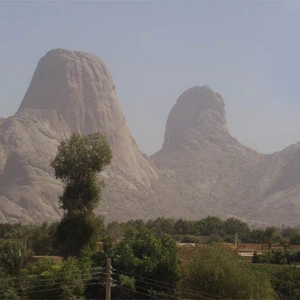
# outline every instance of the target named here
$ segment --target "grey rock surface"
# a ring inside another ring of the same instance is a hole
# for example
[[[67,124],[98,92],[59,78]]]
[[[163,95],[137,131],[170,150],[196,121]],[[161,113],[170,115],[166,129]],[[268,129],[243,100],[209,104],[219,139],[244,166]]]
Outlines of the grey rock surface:
[[[101,132],[106,136],[113,152],[113,162],[100,177],[106,182],[102,200],[97,212],[105,216],[107,221],[142,218],[147,219],[160,216],[191,219],[197,219],[209,215],[225,217],[235,216],[254,224],[294,225],[299,223],[298,218],[300,211],[300,142],[272,155],[263,155],[240,144],[227,130],[225,105],[221,96],[206,86],[190,88],[181,95],[172,109],[167,121],[164,143],[160,151],[149,157],[142,154],[130,133],[116,96],[115,86],[107,67],[99,58],[90,54],[62,49],[55,49],[50,51],[40,60],[24,98],[16,114],[6,119],[0,119],[0,222],[22,222],[26,223],[58,220],[61,216],[57,197],[62,193],[61,183],[54,178],[53,171],[49,165],[55,155],[60,141],[67,138],[74,132],[85,134],[93,132]]]

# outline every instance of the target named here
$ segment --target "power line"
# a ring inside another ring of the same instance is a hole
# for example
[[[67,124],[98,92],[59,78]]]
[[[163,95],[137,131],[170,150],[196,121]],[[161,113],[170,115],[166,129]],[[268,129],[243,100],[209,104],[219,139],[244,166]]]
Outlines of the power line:
[[[148,294],[142,293],[140,291],[132,290],[128,288],[125,288],[125,287],[121,285],[117,287],[119,287],[119,288],[128,290],[129,291],[133,293],[138,293],[144,295],[142,296],[152,297],[154,299],[158,299],[153,296],[149,295],[149,291],[149,290],[143,287],[140,287],[135,285],[135,287],[139,288],[140,289],[145,290]],[[121,284],[120,280],[116,280],[118,282],[120,283],[118,284]]]
[[[198,297],[199,298],[197,299],[209,300],[213,300],[217,299],[215,297],[213,298],[209,298],[206,296],[201,295],[201,293],[199,292],[196,294],[186,292],[185,294],[190,296],[194,296]],[[145,290],[146,291],[149,293],[149,289],[148,289],[144,287],[140,287],[139,285],[135,285],[136,288]],[[167,295],[173,298],[177,299],[176,295],[172,295],[168,294]],[[134,293],[135,292],[139,292],[137,291],[133,291],[129,289],[128,290],[130,291]],[[148,294],[147,296],[149,297],[150,296],[151,298],[151,295]],[[200,295],[201,297],[200,299],[199,297]],[[123,288],[123,286],[120,287]],[[121,284],[120,280],[119,281]],[[152,297],[154,297],[153,295]]]
[[[33,293],[43,292],[50,291],[59,290],[61,289],[59,286],[58,288],[48,289],[44,289],[30,292],[30,294]],[[100,283],[96,282],[98,283],[89,283],[84,285],[85,287],[88,286],[97,285]]]
[[[132,273],[129,272],[116,269],[113,269],[118,272],[130,275],[134,277],[138,277],[142,278],[146,280],[151,284],[152,283],[148,281],[150,281],[155,282],[162,286],[163,288],[163,285],[168,286],[173,286],[176,290],[177,288],[176,284],[166,283],[149,278]],[[192,292],[194,292],[189,294],[193,295],[192,294],[194,293],[197,294],[197,295],[200,294],[206,295],[214,298],[211,299],[225,299],[222,297],[217,295],[213,295],[208,293],[199,291],[192,289],[189,288],[188,290]],[[183,289],[182,289],[185,293],[187,291]]]
[[[87,279],[81,278],[84,280],[98,279],[103,278],[103,279],[105,278],[105,274],[101,275],[103,274],[99,275],[97,278],[85,278]],[[44,285],[34,285],[33,288],[44,287],[49,286],[46,284],[42,284]],[[60,282],[52,283],[52,285],[55,285],[62,284],[65,282],[61,281]],[[92,275],[96,275],[98,274],[94,274]]]
[[[26,278],[24,283],[27,284],[33,284],[33,286],[34,288],[39,287],[44,287],[48,286],[47,281],[54,281],[61,280],[60,282],[53,282],[52,285],[62,284],[63,283],[62,280],[64,279],[69,279],[74,277],[74,274],[71,274],[66,276],[66,275],[53,278],[41,279],[40,280],[38,279],[34,281],[27,281],[26,283]],[[99,271],[100,272],[93,272],[86,275],[95,276],[93,275],[105,276],[106,274]],[[43,281],[47,282],[41,285],[35,286],[34,287],[34,282],[38,282],[36,281],[41,282],[39,281],[45,282]],[[83,280],[89,280],[94,278],[83,278]],[[7,285],[14,288],[17,286],[13,285]],[[4,290],[0,288],[1,292],[2,291]],[[18,278],[15,278],[15,280],[18,280]],[[15,283],[18,284],[19,282]],[[103,276],[102,278],[104,278]],[[82,275],[82,272],[81,273]]]
[[[155,283],[152,283],[148,281],[147,283],[147,281],[136,278],[135,279],[136,281],[148,284],[149,285],[155,286],[160,288],[167,289],[171,290],[172,292],[176,292],[176,288],[172,288],[167,286],[159,285]],[[122,271],[117,271],[120,272]]]
[[[15,278],[16,280],[25,279],[27,280],[30,279],[37,277],[39,277],[42,275],[40,274],[38,275],[29,275],[28,277],[22,276],[24,277],[19,277]],[[97,270],[101,271],[105,271],[103,267],[90,267],[86,269],[85,270],[91,271],[93,270],[97,271]]]

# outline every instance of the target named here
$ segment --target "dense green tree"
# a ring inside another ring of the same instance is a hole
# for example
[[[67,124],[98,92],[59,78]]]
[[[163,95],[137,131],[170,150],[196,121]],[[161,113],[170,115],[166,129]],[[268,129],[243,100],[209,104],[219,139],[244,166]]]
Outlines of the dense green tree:
[[[64,185],[64,190],[63,194],[60,198],[60,203],[64,213],[62,220],[57,229],[57,244],[62,255],[66,257],[74,255],[78,256],[84,249],[88,249],[95,242],[95,238],[98,234],[97,229],[98,221],[93,212],[94,208],[99,204],[101,193],[101,187],[98,182],[97,177],[97,173],[103,171],[105,167],[110,164],[112,157],[111,151],[107,142],[103,135],[96,133],[83,136],[74,133],[68,140],[62,141],[58,149],[58,153],[50,165],[54,168],[56,178],[61,179]]]
[[[127,228],[127,223],[119,223],[118,221],[114,221],[112,222],[107,224],[106,229],[106,234],[108,235],[115,241],[119,239],[125,235]]]
[[[231,250],[216,246],[210,246],[196,249],[193,257],[190,263],[183,270],[181,285],[182,293],[182,298],[197,299],[208,298],[215,299],[219,298],[234,299],[273,299],[275,294],[268,277],[264,274],[249,269],[246,263],[240,262],[238,256],[234,255]]]
[[[226,235],[230,237],[232,242],[234,239],[235,234],[237,234],[239,239],[243,242],[247,242],[250,238],[251,231],[247,223],[241,221],[241,220],[234,218],[228,218],[224,223],[225,231]]]
[[[282,230],[281,234],[284,239],[288,239],[290,243],[296,245],[300,244],[300,230],[295,228],[290,228],[290,227]]]
[[[251,232],[250,239],[251,243],[256,243],[260,244],[265,242],[265,230],[261,229],[253,229]]]
[[[85,136],[81,136],[77,134],[73,134],[68,140],[62,141],[58,149],[58,153],[50,165],[54,168],[56,178],[61,179],[65,186],[64,192],[60,199],[61,208],[65,211],[70,214],[78,211],[89,212],[95,208],[99,203],[101,190],[96,177],[97,173],[103,171],[105,167],[110,164],[112,157],[111,151],[107,142],[103,135],[95,133]]]
[[[7,238],[18,242],[22,244],[22,248],[24,253],[24,256],[27,256],[28,244],[28,240],[30,236],[31,231],[31,227],[30,227],[26,225],[17,224],[16,226],[13,226],[7,235]]]
[[[56,235],[56,240],[54,244],[58,246],[60,254],[64,257],[73,256],[79,257],[83,252],[90,251],[95,251],[97,248],[97,243],[100,239],[101,228],[103,228],[103,218],[99,216],[95,216],[94,213],[87,214],[83,214],[79,212],[78,214],[64,215],[61,221],[58,225]]]
[[[131,220],[127,222],[126,226],[126,230],[130,228],[133,228],[137,230],[142,230],[146,228],[146,226],[145,221],[141,219],[136,219],[138,220]]]
[[[21,299],[18,292],[18,286],[16,283],[16,278],[7,276],[4,274],[0,273],[0,299],[3,300],[17,300]]]
[[[19,229],[19,228],[23,226],[20,224],[15,224],[3,223],[5,224],[0,224],[0,239],[8,239],[13,237],[14,235],[15,237],[15,231]]]
[[[88,258],[84,257],[80,259],[72,258],[71,257],[63,261],[43,260],[28,264],[22,271],[19,279],[19,283],[22,288],[23,294],[22,298],[27,299],[83,299],[84,295],[85,295],[87,286],[92,278],[92,272],[96,274],[91,267],[91,262]]]
[[[189,234],[193,235],[197,233],[197,230],[195,225],[195,221],[191,221],[180,219],[179,219],[175,222],[174,227],[174,232],[177,234]]]
[[[25,250],[24,244],[18,240],[11,240],[6,243],[3,248],[3,252],[1,258],[1,265],[6,274],[15,276],[19,275],[20,271],[26,264],[27,263],[30,256],[30,251],[29,253],[28,249]]]
[[[273,248],[272,247],[272,244],[274,240],[275,235],[277,231],[277,228],[272,226],[271,227],[267,227],[265,230],[265,240],[268,244],[269,249]]]
[[[280,249],[273,249],[269,251],[264,252],[261,254],[257,254],[255,251],[252,260],[253,263],[275,264],[283,265],[299,263],[300,261],[300,251],[296,252],[289,249],[284,249],[278,248]]]
[[[127,298],[135,296],[134,299],[140,299],[140,293],[148,295],[148,298],[163,298],[167,294],[169,299],[174,297],[176,292],[175,288],[168,290],[168,284],[175,285],[179,277],[179,263],[176,243],[169,235],[162,235],[158,237],[152,232],[145,228],[139,231],[131,228],[127,232],[124,239],[112,250],[105,254],[99,253],[95,259],[96,265],[105,265],[105,257],[112,257],[112,264],[116,274],[115,280],[118,286],[125,284],[130,286],[130,288],[127,286],[130,295],[123,294],[119,293],[120,289],[115,288],[114,295],[118,298]],[[122,279],[121,275],[130,277],[132,279],[124,278]]]
[[[147,228],[149,229],[157,235],[169,234],[173,234],[174,232],[175,221],[173,219],[160,217],[154,220],[149,220],[146,224]]]
[[[277,267],[273,269],[270,273],[271,273],[271,280],[274,288],[278,295],[278,298],[283,300],[296,299],[300,299],[300,269],[294,266],[291,266],[287,267]]]
[[[80,260],[73,258],[68,258],[62,265],[61,272],[63,275],[63,279],[61,284],[62,294],[61,292],[62,299],[79,299],[83,297],[86,289],[86,284],[92,279],[91,263],[88,258],[84,258]]]
[[[57,228],[57,223],[48,224],[46,221],[39,226],[35,226],[31,231],[29,235],[29,239],[28,242],[33,251],[35,255],[52,255],[56,254],[56,249],[53,247],[55,239],[55,235]]]
[[[224,227],[224,221],[217,217],[209,216],[197,222],[197,225],[196,225],[199,231],[199,234],[205,236],[209,236],[215,234],[217,234],[221,236],[224,236],[225,232]]]

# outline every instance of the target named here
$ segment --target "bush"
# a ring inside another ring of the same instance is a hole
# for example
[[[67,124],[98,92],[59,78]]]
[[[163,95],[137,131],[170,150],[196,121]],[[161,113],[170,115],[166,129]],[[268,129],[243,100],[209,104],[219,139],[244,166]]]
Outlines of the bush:
[[[300,262],[300,252],[291,252],[290,250],[286,249],[273,249],[273,250],[265,252],[259,255],[255,251],[252,259],[252,263],[275,264],[284,265],[293,263]]]
[[[194,236],[189,235],[185,235],[181,240],[182,243],[198,243],[200,242],[199,238],[198,238]]]
[[[130,295],[117,294],[120,290],[117,286],[113,292],[116,298],[140,297],[139,293],[146,294],[150,297],[155,294],[155,298],[161,298],[166,294],[169,298],[173,298],[176,291],[171,291],[165,286],[169,284],[176,285],[179,275],[179,263],[176,243],[169,235],[162,235],[158,237],[148,229],[145,228],[139,231],[133,229],[129,229],[121,243],[115,248],[111,249],[108,253],[95,255],[93,260],[99,265],[105,265],[105,257],[111,257],[113,266],[117,274],[115,279],[118,284],[126,285],[126,288],[130,290]],[[152,279],[161,283],[158,287],[153,286],[153,283],[142,280],[140,276],[151,280]],[[126,278],[130,275],[130,279]],[[136,286],[132,284],[136,282]]]
[[[3,274],[0,274],[0,287],[1,285],[0,292],[0,299],[5,300],[17,300],[21,299],[18,293],[19,288],[18,287],[16,283],[17,283],[17,279],[14,277],[8,277]]]
[[[54,243],[56,230],[58,225],[57,223],[53,223],[49,225],[46,221],[39,226],[36,227],[31,230],[29,238],[29,243],[35,255],[56,255],[57,253],[56,249],[53,247]]]
[[[62,262],[56,262],[49,260],[42,260],[35,263],[28,264],[26,268],[20,273],[20,283],[23,288],[23,290],[29,299],[78,299],[84,296],[86,288],[86,284],[92,279],[91,272],[91,262],[86,258],[79,259],[73,258],[69,258]]]
[[[300,299],[300,269],[292,266],[290,267],[277,267],[272,273],[272,278],[271,280],[274,288],[278,295],[279,300],[280,299]]]
[[[215,298],[220,297],[234,299],[274,299],[275,293],[268,278],[265,274],[249,269],[246,263],[240,262],[238,257],[233,254],[231,250],[216,246],[210,246],[196,249],[191,263],[186,266],[183,270],[182,279],[180,284],[182,291],[182,298],[199,299],[206,297]]]

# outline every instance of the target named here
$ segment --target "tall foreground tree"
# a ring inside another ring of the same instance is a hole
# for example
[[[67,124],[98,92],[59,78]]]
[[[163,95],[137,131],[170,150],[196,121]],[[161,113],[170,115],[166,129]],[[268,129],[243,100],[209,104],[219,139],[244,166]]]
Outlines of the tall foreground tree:
[[[72,256],[79,256],[82,250],[89,249],[94,243],[101,220],[95,216],[93,211],[99,203],[101,198],[101,188],[104,182],[99,183],[97,179],[97,173],[103,171],[105,167],[110,164],[112,158],[112,154],[108,144],[104,136],[98,133],[94,133],[86,136],[81,136],[77,134],[73,134],[69,139],[62,142],[58,148],[58,152],[55,158],[50,164],[54,169],[56,178],[62,180],[64,187],[64,191],[59,200],[64,213],[63,217],[57,229],[57,245],[60,249],[60,253],[65,257]]]

